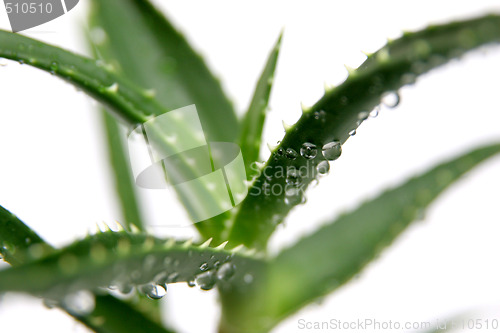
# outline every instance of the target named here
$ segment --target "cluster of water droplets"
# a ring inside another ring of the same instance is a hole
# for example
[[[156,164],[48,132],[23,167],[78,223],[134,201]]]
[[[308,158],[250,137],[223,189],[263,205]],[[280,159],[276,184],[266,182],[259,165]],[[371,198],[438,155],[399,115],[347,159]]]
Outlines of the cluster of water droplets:
[[[294,205],[305,202],[305,197],[303,193],[302,186],[302,176],[299,171],[294,167],[288,167],[287,171],[285,183],[285,203],[289,205]]]
[[[235,273],[236,269],[235,265],[230,261],[223,262],[215,261],[212,266],[207,262],[203,262],[199,267],[199,272],[185,282],[190,287],[198,286],[201,290],[211,290],[218,283],[224,283],[229,281]],[[153,278],[151,282],[137,285],[126,283],[125,284],[115,283],[107,288],[113,291],[118,291],[123,295],[128,295],[135,289],[140,293],[154,300],[158,300],[164,297],[167,293],[168,288],[167,285],[171,283],[179,282],[180,274],[177,272],[169,273],[165,271],[158,274]],[[179,264],[178,260],[172,262],[171,258],[166,257],[164,261],[168,264]],[[134,279],[140,279],[140,273],[131,277]]]
[[[234,263],[228,262],[221,264],[217,262],[214,265],[214,269],[208,271],[208,265],[202,270],[206,270],[197,276],[195,280],[197,285],[203,290],[210,290],[219,282],[227,282],[234,274],[236,269]],[[199,269],[202,269],[201,265]],[[191,284],[194,286],[194,283]]]
[[[318,176],[329,174],[330,166],[330,162],[338,159],[342,153],[342,144],[337,139],[318,147],[314,142],[304,142],[300,148],[299,153],[294,149],[290,147],[280,147],[273,152],[273,156],[276,161],[284,157],[290,161],[296,160],[299,155],[306,160],[317,160],[319,150],[321,149],[323,159],[319,160],[316,165],[316,176],[312,181],[318,182]],[[385,93],[381,97],[380,104],[374,107],[372,110],[359,112],[357,117],[356,126],[347,133],[351,136],[356,135],[357,128],[367,119],[377,117],[382,107],[390,109],[395,108],[400,104],[400,94],[396,91],[390,91]],[[286,176],[285,203],[291,205],[305,202],[305,197],[301,186],[303,183],[300,173],[295,169],[289,167]],[[323,110],[317,110],[312,113],[313,120],[323,123],[326,123],[327,113]],[[401,78],[403,84],[413,84],[416,78],[416,75],[406,75]],[[351,101],[344,95],[340,100],[341,105],[347,105]],[[269,183],[265,180],[263,187],[270,187]],[[282,142],[278,141],[278,145]]]

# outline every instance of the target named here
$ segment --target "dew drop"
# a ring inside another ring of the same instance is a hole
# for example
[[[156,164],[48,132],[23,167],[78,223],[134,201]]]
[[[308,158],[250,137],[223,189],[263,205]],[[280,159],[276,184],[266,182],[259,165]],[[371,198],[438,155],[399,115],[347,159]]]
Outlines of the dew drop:
[[[302,146],[300,150],[300,155],[307,159],[311,159],[315,158],[317,154],[317,150],[316,145],[313,144],[308,142],[305,142]]]
[[[208,268],[208,263],[204,262],[206,263],[202,263],[199,268],[200,268],[201,271],[206,271]]]
[[[369,113],[369,117],[372,118],[376,118],[379,114],[380,108],[381,107],[377,106]]]
[[[199,274],[196,278],[196,282],[202,290],[211,290],[215,285],[217,281],[216,271],[206,271],[206,272]]]
[[[116,82],[114,83],[108,87],[107,86],[106,91],[110,93],[114,93],[118,92],[119,88],[119,84]]]
[[[244,278],[244,282],[248,284],[252,283],[254,278],[253,275],[252,275],[248,273],[246,275],[245,273],[243,280]]]
[[[357,131],[356,133],[356,129],[351,130],[348,134],[351,136],[352,136],[356,135]]]
[[[286,184],[296,187],[298,187],[299,186],[301,182],[301,178],[299,172],[296,168],[292,167],[290,167],[287,169],[287,173]]]
[[[134,287],[132,285],[128,284],[120,284],[119,286],[118,284],[118,289],[123,295],[127,295],[131,293],[133,291]]]
[[[314,119],[319,120],[323,122],[325,122],[326,118],[326,112],[322,110],[318,110],[320,111],[315,111],[313,115],[314,115]]]
[[[166,289],[166,285],[154,284],[144,284],[146,285],[141,285],[139,288],[140,292],[144,293],[147,297],[151,299],[156,300],[163,298],[166,294],[167,290]]]
[[[363,112],[358,113],[358,120],[363,121],[367,119],[370,113],[366,111],[361,111]]]
[[[235,266],[233,263],[227,262],[223,264],[222,264],[218,270],[217,273],[217,278],[220,280],[224,281],[228,281],[235,273]]]
[[[319,163],[318,164],[316,168],[318,173],[321,175],[325,175],[329,173],[330,167],[329,162],[325,160],[324,160]]]
[[[2,246],[3,250],[10,253],[10,254],[14,254],[16,251],[16,247],[12,244],[8,242],[4,241],[2,244]]]
[[[326,144],[322,147],[322,152],[324,157],[328,160],[335,160],[339,158],[342,152],[342,148],[340,142],[338,141],[333,141]]]
[[[63,306],[71,313],[78,315],[87,315],[93,311],[95,307],[95,297],[91,292],[87,291],[79,291],[65,296],[62,302]]]
[[[382,104],[389,108],[394,108],[399,104],[400,100],[399,94],[398,93],[393,91],[394,92],[387,92],[382,95],[381,100]]]
[[[32,259],[38,259],[44,256],[46,248],[43,244],[37,243],[32,245],[28,248],[28,252]]]
[[[291,148],[287,148],[285,154],[287,158],[291,160],[295,160],[297,158],[298,154],[295,150]]]
[[[285,197],[284,201],[286,205],[296,205],[302,202],[302,194],[300,189],[296,187],[286,186],[285,193]]]
[[[107,37],[107,35],[105,31],[100,27],[94,27],[90,32],[90,37],[93,43],[98,45],[102,44],[106,41]]]
[[[59,68],[59,67],[58,63],[54,61],[54,62],[51,63],[50,68],[50,72],[53,76],[55,73]]]
[[[196,284],[193,280],[189,280],[185,283],[187,283],[188,287],[192,288],[192,287],[196,286]]]

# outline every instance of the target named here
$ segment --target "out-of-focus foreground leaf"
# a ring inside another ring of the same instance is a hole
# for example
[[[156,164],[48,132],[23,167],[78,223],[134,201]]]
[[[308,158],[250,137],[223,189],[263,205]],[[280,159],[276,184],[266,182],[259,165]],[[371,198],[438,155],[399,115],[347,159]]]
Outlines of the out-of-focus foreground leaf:
[[[153,333],[170,333],[171,331],[165,329],[156,323],[147,318],[133,308],[128,304],[109,295],[95,295],[95,306],[91,313],[84,314],[75,312],[63,304],[60,304],[61,308],[91,329],[99,333],[134,333],[144,330]],[[26,263],[35,258],[39,258],[54,252],[54,248],[48,244],[13,214],[7,210],[0,206],[0,253],[7,262],[14,266],[21,266]]]

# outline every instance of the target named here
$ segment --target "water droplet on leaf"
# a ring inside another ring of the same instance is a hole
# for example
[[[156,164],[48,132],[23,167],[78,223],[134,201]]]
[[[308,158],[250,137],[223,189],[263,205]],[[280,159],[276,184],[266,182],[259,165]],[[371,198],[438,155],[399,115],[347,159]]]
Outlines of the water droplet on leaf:
[[[202,290],[211,290],[215,285],[217,281],[216,275],[216,271],[207,271],[203,273],[198,275],[196,279],[196,282]]]
[[[378,106],[376,107],[369,113],[369,117],[371,118],[375,118],[379,115],[380,107]]]
[[[301,182],[301,178],[299,172],[296,168],[291,167],[287,169],[287,173],[286,184],[291,185],[295,187],[297,187],[299,186]]]
[[[325,122],[326,118],[326,112],[322,110],[318,110],[320,111],[315,111],[313,115],[314,115],[314,119],[319,120],[322,122]]]
[[[387,92],[382,95],[381,100],[382,104],[389,108],[394,108],[399,104],[400,100],[399,94],[396,92]]]
[[[58,63],[54,61],[54,62],[51,63],[50,68],[50,72],[53,76],[55,73],[59,68],[59,67]]]
[[[67,310],[71,313],[78,315],[86,315],[90,313],[94,310],[95,306],[95,297],[91,292],[87,291],[79,291],[65,296],[62,303]]]
[[[326,144],[322,147],[322,152],[324,157],[328,160],[335,160],[339,158],[342,152],[342,148],[340,142],[338,141],[333,141]]]
[[[358,113],[358,120],[359,120],[363,121],[367,119],[370,113],[366,111],[361,111],[363,112]]]
[[[285,153],[287,158],[291,160],[295,160],[297,158],[298,154],[295,150],[291,148],[287,148]]]
[[[218,279],[223,281],[227,281],[234,275],[235,271],[235,266],[233,263],[227,262],[223,264],[222,264],[219,269],[218,268],[217,275]]]
[[[290,205],[296,205],[302,202],[302,193],[300,189],[300,188],[289,186],[287,185],[285,189],[285,198],[284,200],[285,204]]]
[[[311,159],[315,158],[317,154],[317,150],[316,145],[313,144],[308,142],[305,142],[302,146],[300,150],[300,155],[307,159]]]
[[[328,174],[329,170],[330,170],[330,166],[328,161],[324,160],[324,161],[319,162],[316,168],[318,173],[322,175],[324,175]]]
[[[139,288],[140,292],[144,293],[147,297],[151,299],[156,300],[163,298],[166,294],[167,290],[166,289],[166,285],[154,284],[148,284],[144,285],[141,285]]]
[[[244,278],[244,282],[248,284],[252,283],[254,278],[253,275],[249,274],[251,273],[246,273],[248,274],[245,274],[243,280]]]

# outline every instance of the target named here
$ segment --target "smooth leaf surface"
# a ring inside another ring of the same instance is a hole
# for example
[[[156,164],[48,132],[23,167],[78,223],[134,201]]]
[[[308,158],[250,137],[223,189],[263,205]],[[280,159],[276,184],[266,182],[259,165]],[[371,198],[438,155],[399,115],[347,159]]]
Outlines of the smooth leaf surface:
[[[398,40],[389,43],[379,51],[369,57],[359,69],[352,72],[343,84],[329,91],[314,105],[310,109],[306,109],[297,123],[288,129],[279,147],[274,151],[264,167],[265,172],[260,173],[250,189],[249,194],[241,204],[229,237],[230,243],[237,245],[242,243],[249,247],[265,248],[267,241],[279,222],[281,222],[294,206],[302,202],[303,193],[309,183],[318,176],[317,165],[325,159],[321,153],[321,148],[326,144],[337,140],[342,144],[350,137],[349,133],[357,128],[373,109],[381,103],[382,96],[388,92],[395,92],[403,86],[414,82],[418,76],[455,58],[459,57],[467,51],[486,44],[500,41],[500,16],[489,15],[480,18],[437,26],[433,26],[416,33],[407,33]],[[318,153],[314,158],[308,159],[301,156],[300,151],[304,143],[312,143],[317,147]],[[272,194],[268,189],[276,189]]]
[[[101,111],[108,151],[108,159],[112,169],[115,187],[115,192],[118,196],[121,209],[126,226],[130,231],[131,225],[135,225],[140,230],[144,230],[144,225],[136,192],[134,180],[129,165],[130,161],[125,149],[124,139],[124,133],[122,132],[116,119],[114,118],[104,110]]]
[[[165,329],[147,318],[128,304],[109,295],[95,295],[95,307],[91,313],[87,314],[77,314],[61,304],[61,308],[88,327],[96,332],[103,333],[134,333],[146,328],[148,332],[155,333],[169,333],[170,331]],[[55,251],[53,247],[48,244],[12,213],[0,206],[0,253],[7,262],[14,266],[25,264],[30,259],[34,256],[37,257],[47,255]]]
[[[14,266],[19,265],[27,261],[26,252],[31,246],[38,247],[42,253],[54,251],[53,250],[52,246],[48,245],[42,238],[27,226],[16,216],[1,206],[0,207],[0,254],[5,261]]]
[[[266,64],[255,88],[254,94],[249,107],[244,117],[242,124],[242,128],[239,141],[245,163],[245,167],[249,176],[250,171],[250,167],[253,162],[258,161],[262,137],[262,133],[274,78],[275,71],[281,46],[282,34],[281,34],[268,57]]]
[[[192,104],[196,105],[208,141],[235,141],[238,131],[238,124],[234,110],[224,93],[219,83],[213,76],[203,60],[193,49],[183,35],[158,11],[146,0],[111,0],[103,1],[93,0],[91,10],[91,37],[98,50],[107,49],[103,56],[106,60],[116,64],[122,74],[142,86],[154,90],[156,99],[167,109],[175,109]]]
[[[431,203],[446,189],[457,181],[466,173],[481,163],[500,152],[500,143],[479,148],[453,159],[409,180],[400,186],[386,191],[375,199],[367,201],[357,209],[325,225],[312,234],[305,237],[292,246],[284,250],[269,262],[268,287],[265,300],[266,308],[261,315],[265,316],[268,324],[271,316],[276,322],[336,289],[357,274],[398,236],[411,222],[419,219]]]

